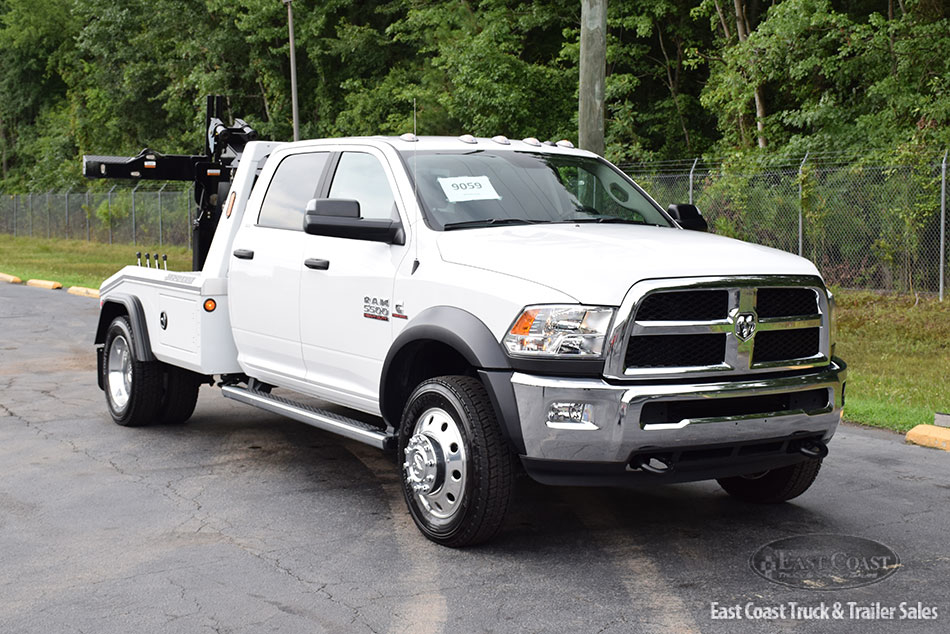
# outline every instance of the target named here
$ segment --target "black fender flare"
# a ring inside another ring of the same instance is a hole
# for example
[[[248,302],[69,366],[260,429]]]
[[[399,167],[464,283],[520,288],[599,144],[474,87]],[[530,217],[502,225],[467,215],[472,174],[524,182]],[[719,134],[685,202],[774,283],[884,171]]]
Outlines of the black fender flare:
[[[134,335],[132,345],[134,358],[139,362],[155,361],[156,359],[152,351],[143,308],[139,299],[131,295],[115,293],[110,293],[104,300],[100,310],[98,324],[94,344],[99,345],[105,342],[106,333],[113,320],[118,316],[124,314],[128,316]]]
[[[510,379],[513,371],[508,357],[491,331],[478,317],[460,308],[448,306],[437,306],[426,309],[416,316],[395,339],[388,352],[382,368],[379,397],[381,411],[387,412],[386,394],[389,375],[393,363],[403,349],[414,342],[428,340],[442,343],[459,353],[474,370],[483,383],[495,409],[502,432],[518,451],[524,453],[520,419],[516,405],[513,386]]]
[[[406,345],[419,340],[433,340],[446,344],[460,353],[470,365],[478,369],[510,369],[510,364],[499,343],[486,325],[474,315],[459,308],[448,306],[434,306],[426,309],[414,318],[406,328],[397,336],[389,350],[383,366],[382,376],[385,377],[392,361]]]

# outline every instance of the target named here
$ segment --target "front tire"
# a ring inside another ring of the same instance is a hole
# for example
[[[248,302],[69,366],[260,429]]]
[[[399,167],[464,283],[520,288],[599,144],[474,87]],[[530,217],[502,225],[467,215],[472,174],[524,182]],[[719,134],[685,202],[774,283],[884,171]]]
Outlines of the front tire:
[[[512,488],[512,463],[486,390],[478,380],[464,376],[444,376],[425,381],[412,392],[403,413],[399,433],[398,459],[402,469],[403,491],[411,516],[422,533],[430,540],[449,547],[461,547],[483,542],[493,537],[503,523],[509,504]]]
[[[760,474],[722,478],[716,480],[724,490],[732,496],[747,502],[763,504],[780,503],[797,497],[806,491],[816,479],[821,466],[821,460],[807,460],[796,464],[767,471]]]
[[[159,410],[163,393],[163,375],[160,362],[138,362],[134,356],[135,339],[128,319],[123,315],[114,319],[107,330],[104,347],[103,384],[108,408],[113,419],[118,424],[124,426],[144,426],[154,422]]]

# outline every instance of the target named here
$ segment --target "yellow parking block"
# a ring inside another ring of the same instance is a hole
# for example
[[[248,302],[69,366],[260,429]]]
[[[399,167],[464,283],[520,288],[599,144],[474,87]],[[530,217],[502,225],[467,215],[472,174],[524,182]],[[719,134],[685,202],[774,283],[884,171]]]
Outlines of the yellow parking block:
[[[18,284],[22,282],[22,280],[16,276],[10,275],[4,273],[0,273],[0,282],[12,283],[13,284]]]
[[[58,282],[46,280],[30,279],[25,283],[29,286],[43,288],[51,290],[58,289],[62,288],[62,284]]]
[[[84,287],[73,286],[68,288],[67,292],[71,294],[81,296],[95,298],[99,298],[99,291],[95,289],[92,289]]]
[[[907,433],[906,438],[907,442],[913,443],[918,445],[950,451],[950,429],[928,424],[922,424],[916,426]]]

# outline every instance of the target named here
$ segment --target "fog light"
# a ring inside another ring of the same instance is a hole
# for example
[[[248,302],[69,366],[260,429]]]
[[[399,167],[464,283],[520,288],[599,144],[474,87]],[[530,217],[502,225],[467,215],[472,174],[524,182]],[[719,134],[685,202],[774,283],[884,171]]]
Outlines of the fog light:
[[[600,428],[593,421],[593,406],[589,403],[565,402],[553,402],[550,407],[547,417],[546,424],[549,428],[556,429],[585,430],[595,430]]]

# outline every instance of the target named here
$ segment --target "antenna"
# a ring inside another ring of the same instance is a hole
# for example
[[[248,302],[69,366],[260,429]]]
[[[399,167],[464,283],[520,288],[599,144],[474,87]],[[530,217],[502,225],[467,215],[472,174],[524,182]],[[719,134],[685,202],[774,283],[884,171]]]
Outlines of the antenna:
[[[418,194],[418,179],[417,175],[418,169],[417,141],[413,146],[413,192],[418,214],[422,214],[422,209]],[[418,255],[419,249],[419,243],[421,236],[421,231],[418,230],[420,224],[417,216],[416,223],[416,229],[414,239],[414,261],[411,274],[414,274],[419,265]],[[417,118],[416,98],[414,96],[413,101],[413,135],[417,134],[416,128]]]

